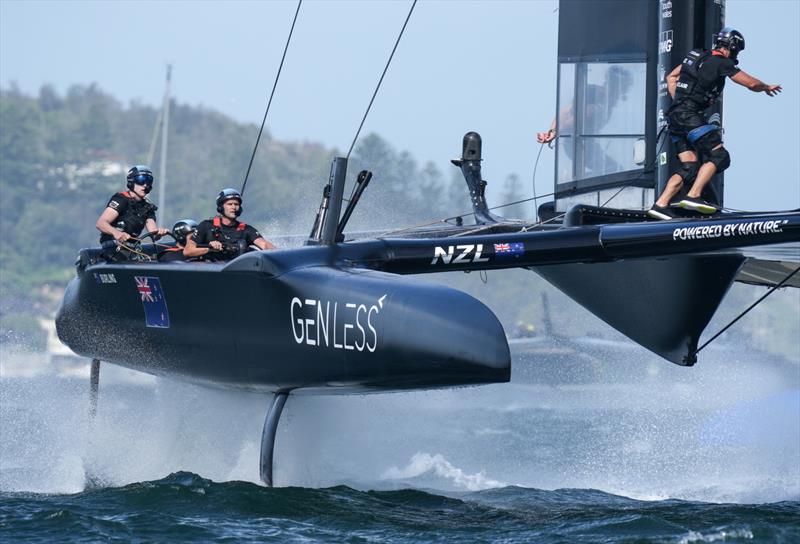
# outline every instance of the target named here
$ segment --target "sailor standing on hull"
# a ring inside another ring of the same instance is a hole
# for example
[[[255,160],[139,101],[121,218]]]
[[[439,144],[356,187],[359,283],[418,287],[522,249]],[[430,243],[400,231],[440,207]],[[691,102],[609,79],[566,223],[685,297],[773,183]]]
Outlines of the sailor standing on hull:
[[[726,76],[755,92],[763,92],[772,97],[782,90],[781,86],[766,84],[736,67],[738,53],[745,49],[745,40],[741,33],[730,27],[725,27],[718,33],[714,51],[709,51],[697,49],[690,51],[680,64],[667,76],[668,90],[674,101],[668,112],[669,132],[677,151],[681,164],[680,169],[670,177],[663,192],[647,214],[653,218],[667,220],[677,216],[669,208],[672,200],[686,182],[692,185],[686,196],[677,203],[680,207],[711,215],[719,210],[716,206],[701,199],[702,191],[714,175],[725,170],[730,164],[730,155],[722,145],[721,127],[707,122],[704,111],[716,101],[723,89]],[[697,160],[702,156],[702,164]]]
[[[221,190],[216,201],[218,216],[202,221],[198,226],[196,236],[187,238],[183,255],[188,258],[202,257],[205,261],[223,261],[232,259],[246,251],[250,245],[254,245],[263,250],[275,249],[275,246],[263,238],[261,234],[253,227],[237,220],[242,211],[242,196],[236,189],[229,188]],[[197,247],[206,243],[208,247]]]
[[[100,243],[104,250],[103,254],[106,259],[112,261],[128,260],[127,253],[119,251],[120,244],[139,236],[143,229],[159,238],[169,232],[166,228],[157,227],[155,212],[158,208],[146,199],[152,188],[154,179],[150,167],[143,165],[135,165],[128,171],[126,180],[128,191],[117,193],[111,197],[106,207],[96,222],[96,228],[101,232]]]

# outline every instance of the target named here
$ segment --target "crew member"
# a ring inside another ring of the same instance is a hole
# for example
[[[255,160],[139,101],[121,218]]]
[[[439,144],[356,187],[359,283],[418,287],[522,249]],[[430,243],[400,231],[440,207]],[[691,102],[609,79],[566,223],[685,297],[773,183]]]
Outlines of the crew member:
[[[183,253],[188,238],[193,238],[197,231],[198,223],[190,219],[184,219],[175,223],[172,229],[172,235],[175,240],[175,246],[165,249],[159,256],[159,262],[165,262],[184,261],[189,260]]]
[[[275,249],[275,246],[263,238],[261,234],[253,227],[237,220],[242,211],[242,196],[236,189],[229,188],[221,190],[216,201],[218,216],[202,221],[198,226],[196,236],[187,238],[183,254],[188,258],[202,257],[206,261],[220,261],[229,260],[247,251],[249,246],[254,245],[263,250]]]
[[[736,67],[738,53],[745,49],[745,40],[741,33],[730,27],[724,27],[717,36],[715,48],[711,51],[697,49],[690,51],[680,64],[667,76],[667,84],[673,103],[668,112],[669,132],[681,163],[680,169],[672,175],[662,193],[648,212],[649,217],[666,220],[676,217],[670,208],[671,201],[686,183],[691,185],[687,195],[676,204],[680,207],[706,214],[712,214],[718,211],[717,206],[701,199],[703,190],[714,174],[724,171],[730,164],[730,155],[722,145],[721,126],[707,123],[704,111],[714,103],[722,92],[727,77],[755,92],[763,92],[771,97],[782,91],[781,85],[768,85]]]
[[[118,261],[128,259],[128,253],[124,251],[118,251],[120,244],[136,238],[145,229],[157,239],[169,232],[167,229],[158,227],[155,214],[157,207],[147,200],[147,195],[152,190],[153,182],[152,172],[148,166],[135,165],[127,173],[127,185],[128,191],[117,193],[111,197],[106,207],[96,222],[96,228],[101,232],[100,243],[104,250],[103,254],[106,259]]]

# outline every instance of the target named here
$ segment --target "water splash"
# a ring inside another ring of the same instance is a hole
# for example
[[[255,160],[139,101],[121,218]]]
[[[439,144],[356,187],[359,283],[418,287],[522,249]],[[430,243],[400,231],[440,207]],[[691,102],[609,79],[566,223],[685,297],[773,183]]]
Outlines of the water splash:
[[[464,489],[470,491],[476,491],[507,486],[508,484],[487,477],[484,471],[474,474],[468,474],[453,465],[440,454],[433,455],[419,451],[411,459],[408,465],[404,468],[390,467],[381,477],[385,480],[405,480],[418,479],[422,476],[432,473],[441,479],[450,481],[457,488]]]

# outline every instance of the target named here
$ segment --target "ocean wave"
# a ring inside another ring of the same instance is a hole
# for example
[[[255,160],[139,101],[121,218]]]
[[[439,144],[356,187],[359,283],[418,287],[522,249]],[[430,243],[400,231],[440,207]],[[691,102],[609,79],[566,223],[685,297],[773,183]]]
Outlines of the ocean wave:
[[[408,465],[403,468],[391,467],[383,473],[382,480],[409,480],[432,474],[441,479],[449,481],[458,488],[474,491],[508,486],[506,483],[487,477],[484,471],[473,474],[469,474],[452,464],[440,454],[431,455],[427,453],[417,452],[411,459]]]
[[[316,489],[295,487],[267,488],[248,482],[215,482],[192,473],[178,472],[159,480],[134,483],[120,487],[97,488],[70,495],[0,493],[0,538],[4,541],[34,541],[137,540],[183,542],[223,540],[230,541],[317,541],[424,542],[440,541],[621,543],[635,540],[672,543],[765,541],[776,542],[798,542],[800,531],[796,521],[800,515],[799,501],[757,505],[713,504],[673,500],[661,501],[641,501],[589,489],[563,489],[551,491],[510,486],[474,491],[435,493],[411,488],[385,491],[362,491],[344,486]],[[441,458],[421,455],[411,465],[418,468],[448,465]]]

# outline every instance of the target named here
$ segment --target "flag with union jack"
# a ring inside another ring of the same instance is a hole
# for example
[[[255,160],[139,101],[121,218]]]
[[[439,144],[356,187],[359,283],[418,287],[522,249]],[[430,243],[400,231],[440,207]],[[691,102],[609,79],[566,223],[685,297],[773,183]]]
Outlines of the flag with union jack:
[[[170,321],[165,296],[158,277],[152,277],[134,276],[136,287],[140,297],[144,309],[146,325],[147,327],[166,328],[170,328]]]
[[[494,246],[495,257],[507,257],[523,255],[524,253],[524,243],[495,243]]]

